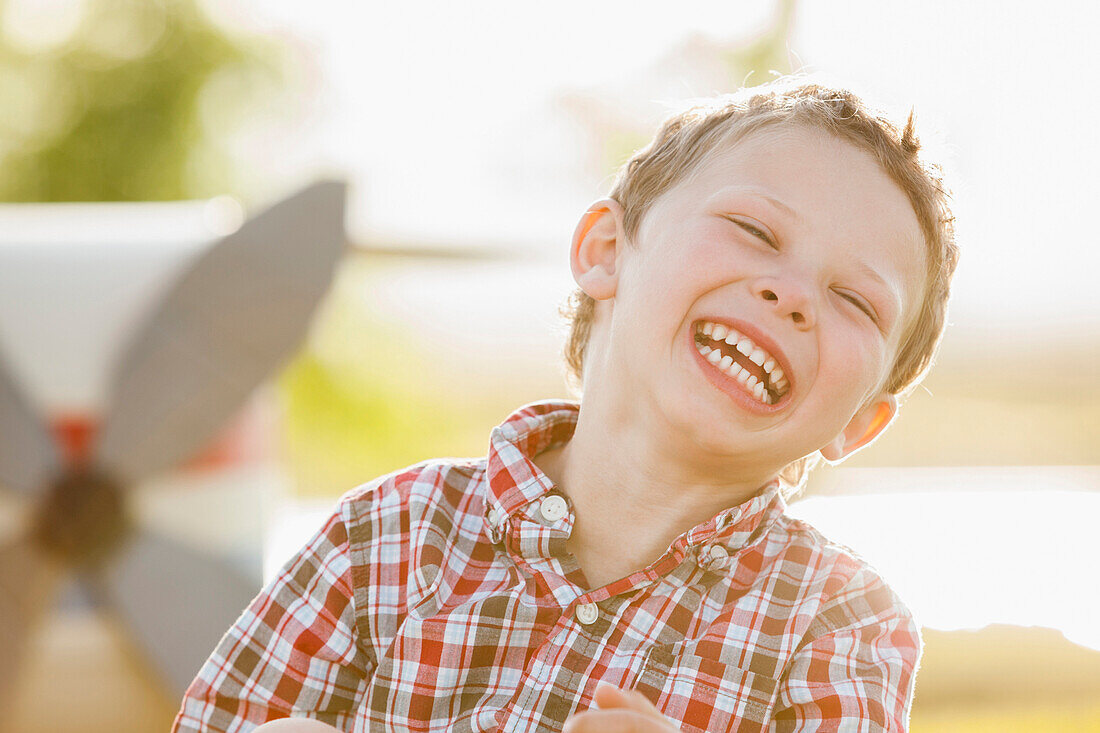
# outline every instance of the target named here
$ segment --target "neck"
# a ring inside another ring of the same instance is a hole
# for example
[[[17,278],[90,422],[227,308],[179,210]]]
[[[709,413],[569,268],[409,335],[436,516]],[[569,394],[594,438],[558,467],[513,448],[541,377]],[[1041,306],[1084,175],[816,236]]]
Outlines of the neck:
[[[581,409],[575,433],[568,444],[539,455],[534,462],[572,499],[577,517],[567,546],[576,556],[593,588],[640,570],[659,558],[679,535],[719,513],[752,497],[772,476],[745,476],[740,480],[728,469],[704,460],[685,460],[689,452],[645,428],[655,423],[645,417],[608,408],[612,406],[586,399]]]

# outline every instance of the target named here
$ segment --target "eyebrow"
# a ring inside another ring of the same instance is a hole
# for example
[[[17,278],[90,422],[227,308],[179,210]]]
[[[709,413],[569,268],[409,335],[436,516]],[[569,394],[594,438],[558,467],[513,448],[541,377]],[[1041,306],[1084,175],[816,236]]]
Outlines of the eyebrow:
[[[772,196],[763,190],[758,188],[752,187],[730,186],[717,193],[725,198],[731,194],[745,195],[760,199],[769,204],[795,221],[800,221],[800,217],[796,211],[786,204]]]
[[[755,190],[749,190],[748,193],[759,197],[786,214],[797,222],[800,218],[797,213],[790,207],[781,201],[761,191]]]

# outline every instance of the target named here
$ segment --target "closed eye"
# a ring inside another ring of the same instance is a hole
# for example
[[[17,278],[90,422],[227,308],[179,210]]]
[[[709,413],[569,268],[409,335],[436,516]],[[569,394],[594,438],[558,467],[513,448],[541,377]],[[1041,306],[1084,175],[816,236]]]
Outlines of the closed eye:
[[[861,298],[853,294],[843,291],[837,291],[841,296],[853,304],[865,314],[877,325],[880,322],[878,316],[874,309]]]
[[[734,223],[750,235],[761,240],[773,248],[777,248],[776,243],[768,233],[748,222],[737,218],[727,217],[730,221]]]

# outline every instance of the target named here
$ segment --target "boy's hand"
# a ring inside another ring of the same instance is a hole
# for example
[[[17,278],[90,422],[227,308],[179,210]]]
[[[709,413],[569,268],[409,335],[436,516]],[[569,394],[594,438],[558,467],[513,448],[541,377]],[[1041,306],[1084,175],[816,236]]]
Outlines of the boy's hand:
[[[641,693],[630,690],[623,690],[606,683],[599,683],[594,696],[597,709],[592,709],[570,717],[564,726],[563,733],[679,733],[678,727],[661,713]]]

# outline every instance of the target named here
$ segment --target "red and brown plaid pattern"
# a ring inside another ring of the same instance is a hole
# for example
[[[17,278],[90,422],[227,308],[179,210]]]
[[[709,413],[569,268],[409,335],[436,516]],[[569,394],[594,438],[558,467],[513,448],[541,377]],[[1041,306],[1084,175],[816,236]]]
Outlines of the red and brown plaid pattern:
[[[830,543],[806,524],[787,517],[777,484],[685,533],[653,565],[604,587],[586,592],[583,572],[564,546],[573,524],[572,506],[561,519],[541,510],[543,500],[559,492],[529,458],[571,437],[578,413],[573,403],[546,402],[525,406],[494,431],[487,459],[430,461],[371,482],[345,495],[331,519],[260,594],[226,634],[189,689],[175,723],[176,731],[245,731],[264,721],[292,715],[314,717],[346,731],[560,731],[568,716],[590,707],[598,681],[639,690],[687,731],[904,731],[920,642],[915,621],[879,577],[844,548]]]

